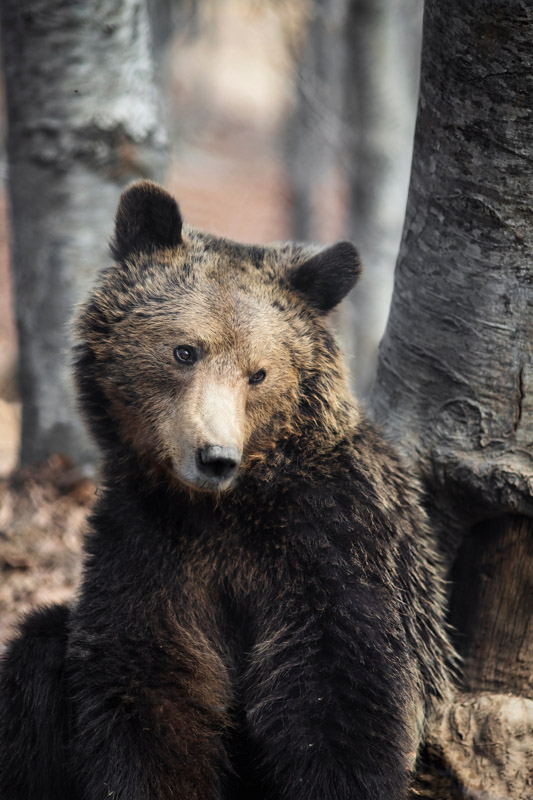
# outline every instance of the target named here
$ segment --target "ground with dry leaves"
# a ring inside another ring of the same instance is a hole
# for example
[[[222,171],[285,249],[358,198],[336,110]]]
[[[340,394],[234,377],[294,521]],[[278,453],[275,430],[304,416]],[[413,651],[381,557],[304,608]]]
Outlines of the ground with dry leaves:
[[[20,616],[34,606],[65,601],[73,597],[80,577],[82,536],[88,511],[95,494],[95,486],[79,474],[65,458],[55,456],[43,465],[13,472],[9,478],[0,481],[0,649],[4,645]]]

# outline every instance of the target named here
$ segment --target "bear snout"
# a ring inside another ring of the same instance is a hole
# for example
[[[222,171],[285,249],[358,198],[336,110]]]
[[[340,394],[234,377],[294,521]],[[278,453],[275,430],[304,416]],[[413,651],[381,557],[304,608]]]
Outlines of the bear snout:
[[[207,445],[197,450],[197,465],[200,472],[212,479],[216,479],[225,482],[235,474],[239,466],[241,459],[241,454],[236,447],[215,445]]]

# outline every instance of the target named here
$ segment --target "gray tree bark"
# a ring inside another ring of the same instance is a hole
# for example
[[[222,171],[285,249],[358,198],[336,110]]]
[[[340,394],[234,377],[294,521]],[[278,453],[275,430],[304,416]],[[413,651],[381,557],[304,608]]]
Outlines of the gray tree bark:
[[[533,796],[533,379],[533,218],[530,210],[533,193],[533,5],[527,0],[426,0],[420,97],[408,207],[389,320],[381,346],[377,380],[372,402],[375,416],[418,468],[427,488],[430,508],[452,571],[451,606],[458,647],[465,661],[457,698],[432,725],[426,758],[416,789],[416,797],[528,800]]]
[[[23,409],[21,463],[35,462],[61,450],[82,467],[91,468],[95,457],[73,402],[67,353],[69,349],[68,322],[75,304],[84,296],[98,268],[106,262],[108,241],[121,185],[138,176],[161,177],[165,163],[165,143],[154,84],[148,18],[144,0],[92,0],[88,2],[63,0],[3,0],[1,7],[2,42],[8,119],[8,157],[16,312],[19,341],[19,386]]]

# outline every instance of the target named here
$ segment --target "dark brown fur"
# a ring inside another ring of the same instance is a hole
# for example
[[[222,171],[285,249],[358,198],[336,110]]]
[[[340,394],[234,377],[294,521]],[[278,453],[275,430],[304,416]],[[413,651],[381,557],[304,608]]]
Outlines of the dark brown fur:
[[[294,800],[402,800],[426,715],[434,701],[448,692],[448,668],[454,658],[443,628],[444,606],[438,563],[416,486],[401,461],[360,412],[349,395],[343,362],[324,316],[357,280],[360,269],[354,249],[347,242],[325,250],[290,244],[269,247],[241,246],[182,225],[176,203],[157,186],[145,182],[129,188],[120,203],[114,247],[115,265],[105,270],[77,322],[76,375],[82,406],[104,456],[102,488],[87,539],[85,575],[79,599],[67,619],[61,610],[55,627],[39,639],[42,664],[29,688],[30,653],[35,654],[36,620],[31,620],[7,656],[0,685],[4,688],[1,775],[5,800],[95,800],[111,796],[118,800],[213,800],[221,797]],[[241,459],[235,476],[206,485],[195,452],[224,435]],[[57,741],[42,751],[31,744],[48,723],[63,732],[68,769],[43,767],[45,757],[58,763]],[[193,366],[176,363],[175,346],[192,345],[200,356]],[[44,663],[54,662],[62,681],[50,684]],[[48,720],[42,718],[38,696],[47,698]],[[248,379],[263,368],[267,377],[257,385]],[[21,731],[13,732],[22,704],[25,708]]]

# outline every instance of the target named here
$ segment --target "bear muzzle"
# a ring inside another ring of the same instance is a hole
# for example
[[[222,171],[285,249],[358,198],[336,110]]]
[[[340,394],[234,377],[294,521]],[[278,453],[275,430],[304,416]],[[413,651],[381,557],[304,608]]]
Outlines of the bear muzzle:
[[[199,472],[214,482],[221,484],[225,483],[231,479],[237,472],[241,459],[241,454],[236,447],[215,445],[208,445],[198,449],[196,458],[196,462]]]

